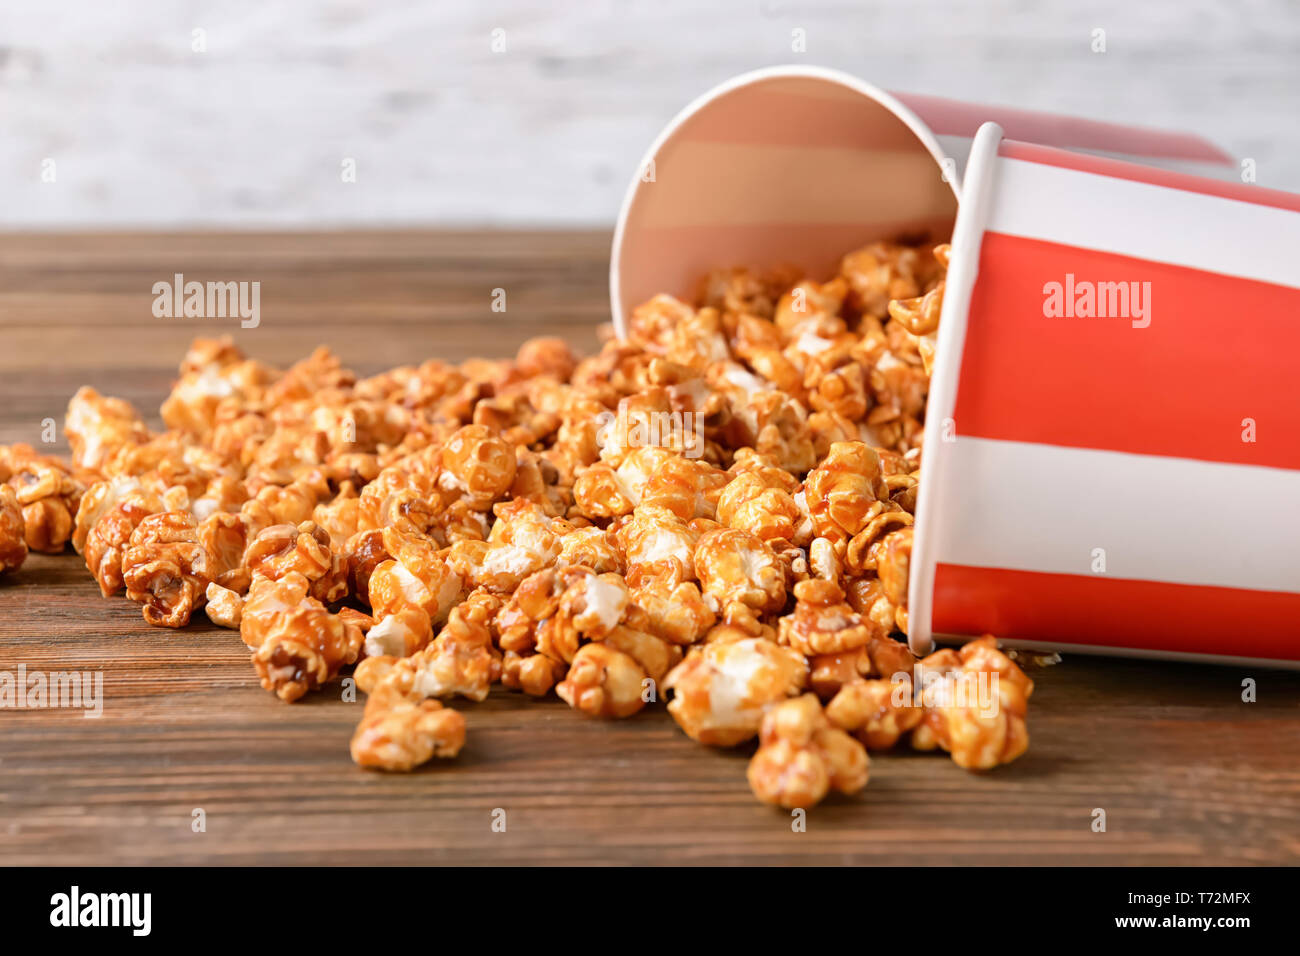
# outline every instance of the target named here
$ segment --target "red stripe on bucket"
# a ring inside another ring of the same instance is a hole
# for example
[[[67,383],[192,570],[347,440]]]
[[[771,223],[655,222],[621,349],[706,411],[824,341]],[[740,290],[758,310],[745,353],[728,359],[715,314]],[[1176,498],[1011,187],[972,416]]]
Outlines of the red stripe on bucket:
[[[968,635],[991,633],[1001,638],[1175,653],[1231,656],[1286,661],[1300,660],[1300,594],[1239,589],[965,566],[939,563],[936,569],[932,631],[937,634]]]
[[[958,435],[1300,470],[1300,415],[1294,357],[1300,350],[1300,290],[1183,267],[992,232],[984,234],[978,278],[972,296],[954,416]],[[1045,283],[1067,281],[1067,273],[1078,283],[1150,282],[1151,322],[1147,328],[1133,328],[1131,318],[1044,317]],[[1250,419],[1254,424],[1254,442],[1242,440]]]

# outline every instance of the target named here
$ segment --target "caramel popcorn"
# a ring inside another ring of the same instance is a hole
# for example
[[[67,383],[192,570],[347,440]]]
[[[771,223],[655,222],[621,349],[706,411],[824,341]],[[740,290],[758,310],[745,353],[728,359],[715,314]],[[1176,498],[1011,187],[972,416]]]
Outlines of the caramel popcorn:
[[[0,448],[0,472],[8,472],[7,484],[14,490],[23,518],[25,539],[30,550],[51,553],[61,553],[72,536],[80,500],[87,487],[73,475],[72,470],[51,456],[37,455],[30,446],[18,445],[8,449]]]
[[[626,717],[640,710],[646,702],[644,681],[648,678],[646,672],[637,659],[607,643],[593,643],[582,646],[575,654],[565,678],[556,688],[557,694],[574,708],[592,716],[615,717]]]
[[[12,488],[7,485],[0,485],[0,572],[16,569],[23,564],[28,554],[23,517],[15,494]]]
[[[513,449],[484,425],[469,425],[455,432],[442,447],[442,471],[438,487],[461,498],[469,507],[481,510],[486,509],[509,489],[516,475],[516,462]]]
[[[875,679],[871,680],[857,679],[845,683],[826,706],[826,715],[833,725],[856,734],[869,751],[885,750],[893,747],[903,735],[917,727],[924,717],[923,708],[915,703],[911,679],[903,676],[896,680]]]
[[[694,563],[703,591],[716,607],[725,607],[735,603],[743,604],[760,612],[774,612],[783,608],[787,600],[787,571],[774,550],[762,539],[750,533],[736,529],[719,529],[710,531],[700,538],[694,554]]]
[[[629,623],[641,630],[674,644],[688,646],[700,640],[714,624],[716,616],[697,585],[692,582],[678,582],[672,575],[645,580],[629,593],[633,604],[628,613]]]
[[[807,665],[803,655],[760,638],[748,638],[734,641],[710,643],[692,648],[680,665],[667,675],[664,686],[674,691],[674,697],[667,709],[687,735],[702,743],[725,747],[742,743],[758,733],[765,707],[798,692],[807,682]]]
[[[242,622],[243,599],[238,593],[213,582],[209,582],[205,590],[205,613],[211,622],[222,627],[238,630]]]
[[[95,470],[100,469],[108,457],[123,448],[143,443],[149,436],[148,430],[133,407],[121,399],[104,397],[88,386],[80,389],[71,400],[67,412],[65,429],[72,451],[72,462],[79,467]]]
[[[382,539],[385,552],[393,556],[377,565],[369,577],[368,588],[369,603],[377,619],[381,620],[404,607],[414,607],[424,612],[432,625],[442,624],[462,595],[462,578],[451,566],[444,554],[430,539],[391,527],[384,530]]]
[[[285,701],[293,701],[337,676],[342,667],[356,662],[362,647],[363,633],[356,624],[330,612],[320,601],[310,596],[311,582],[298,572],[290,571],[279,579],[255,577],[243,607],[240,629],[241,639],[254,650],[252,661],[263,686]]]
[[[355,676],[359,687],[367,693],[376,693],[383,686],[399,689],[403,695],[421,698],[458,695],[477,701],[485,700],[491,686],[501,675],[501,657],[492,643],[490,623],[500,607],[501,599],[485,591],[477,591],[452,610],[446,626],[431,645],[401,655],[371,654],[371,641],[376,631],[396,617],[386,618],[369,631],[366,641],[367,657],[358,667]]]
[[[668,700],[667,710],[687,735],[710,746],[733,746],[761,736],[748,776],[756,797],[783,806],[811,806],[832,789],[853,793],[867,782],[866,751],[889,748],[907,735],[916,749],[947,750],[961,767],[985,768],[1016,758],[1028,743],[1024,717],[1033,684],[990,638],[916,662],[904,642],[922,435],[949,250],[879,241],[848,254],[830,278],[729,268],[708,275],[691,302],[660,295],[633,311],[626,342],[608,338],[597,354],[580,359],[558,338],[531,339],[510,359],[420,362],[360,379],[324,347],[283,371],[248,357],[228,338],[195,340],[160,411],[164,429],[153,433],[131,405],[84,387],[68,404],[71,464],[20,445],[0,450],[0,570],[20,564],[27,550],[77,550],[106,597],[124,588],[153,625],[180,627],[200,608],[214,624],[239,631],[263,686],[290,702],[348,671],[369,697],[351,744],[357,764],[399,771],[460,751],[465,720],[437,699],[484,700],[496,684],[537,697],[555,695],[586,716],[624,718]],[[984,698],[960,698],[956,689],[983,679]]]
[[[300,574],[311,583],[311,596],[329,604],[346,596],[348,586],[345,560],[332,550],[329,533],[313,521],[305,521],[298,525],[280,524],[264,527],[248,544],[243,556],[243,565],[252,577],[261,576],[274,580],[292,572]]]
[[[653,505],[638,505],[628,520],[618,526],[616,537],[626,561],[626,577],[630,586],[637,587],[641,581],[656,577],[666,576],[678,581],[695,579],[694,557],[699,536],[698,530],[666,508]]]
[[[128,598],[142,604],[144,619],[155,626],[181,627],[188,623],[193,612],[201,607],[206,598],[207,585],[211,582],[209,556],[199,540],[197,523],[188,511],[167,511],[146,516],[135,526],[121,561],[122,575]]]
[[[816,696],[807,694],[772,706],[762,718],[760,745],[749,765],[748,778],[752,791],[760,801],[789,809],[810,807],[820,802],[831,789],[847,794],[855,793],[867,786],[870,760],[862,745],[828,721]]]
[[[963,646],[959,652],[941,651],[918,662],[920,673],[931,672],[937,678],[924,687],[925,715],[913,738],[913,743],[920,749],[932,749],[935,745],[948,751],[956,764],[970,770],[985,770],[1011,761],[1022,755],[1029,745],[1025,719],[1028,699],[1033,693],[1034,684],[1013,661],[999,650],[995,638],[988,635]]]
[[[794,539],[802,516],[789,487],[783,482],[774,482],[761,471],[743,471],[735,476],[722,491],[717,504],[717,517],[720,522],[732,528],[748,532],[766,541]],[[779,472],[788,477],[788,472]]]
[[[353,736],[350,749],[353,760],[362,767],[395,771],[408,771],[435,757],[450,758],[456,756],[465,744],[465,721],[462,715],[441,705],[437,700],[427,699],[416,702],[394,694],[372,696],[367,700],[364,715]]]
[[[881,499],[887,497],[887,488],[884,478],[879,454],[864,442],[845,442],[833,443],[825,460],[808,474],[803,491],[816,535],[841,546],[861,532],[882,510]]]
[[[105,598],[124,587],[123,558],[136,526],[147,517],[165,510],[165,505],[158,495],[141,487],[137,482],[107,491],[103,496],[85,495],[79,508],[78,526],[88,527],[82,548],[87,566]],[[80,512],[89,507],[91,512],[83,523]]]
[[[778,633],[780,642],[790,646],[807,656],[840,654],[864,647],[879,633],[873,622],[860,616],[846,603],[844,590],[835,581],[815,579],[795,584],[794,593],[797,601],[794,613],[781,619]]]

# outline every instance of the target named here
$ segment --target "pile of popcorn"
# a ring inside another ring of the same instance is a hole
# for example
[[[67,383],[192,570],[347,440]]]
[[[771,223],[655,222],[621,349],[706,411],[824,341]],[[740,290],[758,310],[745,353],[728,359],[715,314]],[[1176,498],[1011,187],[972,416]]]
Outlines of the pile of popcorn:
[[[323,348],[283,372],[247,357],[228,339],[194,341],[160,413],[167,430],[153,433],[130,404],[83,387],[71,400],[66,421],[70,463],[20,445],[0,449],[0,570],[20,565],[28,551],[61,552],[70,541],[107,597],[124,590],[152,626],[184,627],[197,612],[241,635],[263,688],[290,702],[349,674],[368,697],[350,749],[361,766],[406,771],[435,757],[455,757],[466,741],[466,719],[442,700],[483,700],[495,684],[539,698],[551,693],[593,718],[623,718],[671,697],[666,710],[688,736],[708,746],[733,747],[759,738],[748,779],[759,800],[787,807],[811,807],[831,790],[854,793],[868,782],[868,752],[897,745],[946,750],[960,767],[983,770],[1014,759],[1027,749],[1026,703],[1034,685],[990,637],[916,661],[907,647],[907,591],[926,399],[949,249],[879,242],[844,256],[837,276],[821,283],[784,272],[719,271],[706,278],[694,305],[661,294],[634,311],[626,341],[608,337],[598,355],[579,360],[559,339],[531,339],[512,360],[428,361],[360,379]],[[997,706],[984,706],[956,691],[971,677],[993,678]]]

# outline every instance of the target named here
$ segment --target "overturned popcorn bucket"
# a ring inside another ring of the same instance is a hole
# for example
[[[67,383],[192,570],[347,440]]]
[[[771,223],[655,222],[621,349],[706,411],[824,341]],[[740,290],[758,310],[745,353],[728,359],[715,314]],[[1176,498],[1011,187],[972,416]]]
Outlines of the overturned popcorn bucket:
[[[1011,642],[1040,648],[1300,666],[1300,359],[1300,196],[1013,141],[991,122],[975,136],[954,236],[928,406],[909,603],[913,646],[925,648],[932,637],[993,633]]]
[[[611,264],[611,305],[620,334],[633,307],[660,291],[690,297],[700,276],[718,264],[797,265],[813,276],[833,275],[842,253],[877,239],[901,236],[953,240],[927,416],[909,595],[909,640],[923,654],[936,638],[960,640],[990,631],[1014,647],[1300,667],[1300,404],[1288,384],[1297,375],[1295,315],[1300,314],[1300,198],[1237,183],[1234,160],[1198,137],[884,92],[848,75],[820,69],[778,68],[737,77],[689,105],[654,143],[631,184],[616,228]]]

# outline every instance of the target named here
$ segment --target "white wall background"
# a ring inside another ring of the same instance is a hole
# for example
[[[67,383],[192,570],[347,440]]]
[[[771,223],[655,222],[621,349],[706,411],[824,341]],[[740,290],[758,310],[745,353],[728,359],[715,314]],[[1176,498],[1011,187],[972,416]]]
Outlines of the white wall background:
[[[628,178],[648,143],[681,106],[719,80],[759,66],[796,61],[840,67],[891,88],[1200,132],[1238,156],[1256,159],[1260,184],[1300,190],[1300,0],[887,0],[389,0],[4,0],[0,10],[0,228],[409,224],[587,224],[612,222]],[[357,183],[341,183],[342,158],[356,158]],[[1106,30],[1107,53],[1091,52],[1091,30]],[[807,32],[807,53],[791,52],[791,30]],[[490,51],[492,29],[505,30],[506,52]],[[194,29],[206,31],[206,53],[192,51]],[[54,160],[55,183],[40,181],[46,159]]]

